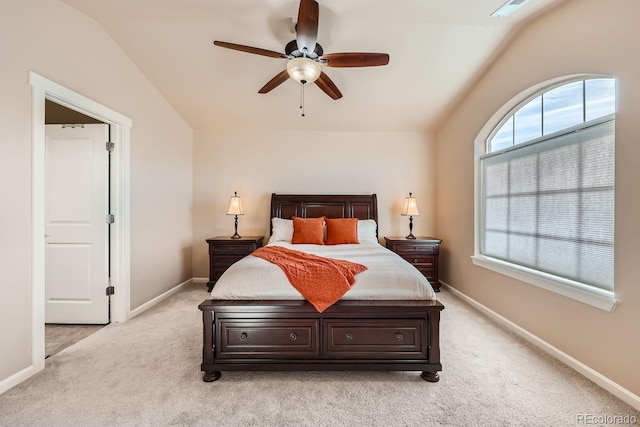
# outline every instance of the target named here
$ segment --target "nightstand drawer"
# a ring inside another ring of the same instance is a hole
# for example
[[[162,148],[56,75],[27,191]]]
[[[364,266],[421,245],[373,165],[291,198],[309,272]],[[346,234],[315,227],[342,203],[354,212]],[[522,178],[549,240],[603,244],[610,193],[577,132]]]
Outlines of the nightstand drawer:
[[[231,255],[216,255],[213,262],[213,266],[216,267],[227,267],[227,268],[233,264],[234,263],[243,258],[245,256]]]
[[[402,255],[402,258],[406,260],[410,263],[417,266],[435,266],[435,256],[431,255],[421,255],[417,254],[413,256],[406,255]]]
[[[217,255],[220,254],[222,255],[227,254],[237,254],[241,255],[245,254],[249,254],[256,249],[254,245],[248,245],[219,245],[213,247],[213,253]]]
[[[433,254],[438,253],[438,249],[439,245],[433,244],[408,244],[405,243],[401,244],[395,244],[395,252],[401,255],[404,254],[428,253]]]

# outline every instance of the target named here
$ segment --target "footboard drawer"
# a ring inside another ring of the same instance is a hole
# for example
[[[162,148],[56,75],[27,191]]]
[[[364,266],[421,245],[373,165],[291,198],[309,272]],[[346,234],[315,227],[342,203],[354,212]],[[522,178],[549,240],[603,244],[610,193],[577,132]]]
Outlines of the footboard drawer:
[[[227,319],[222,318],[217,321],[218,338],[216,348],[216,358],[295,358],[303,356],[314,356],[319,354],[319,321],[314,319],[296,319],[261,321],[257,322],[253,320]]]
[[[417,319],[342,320],[326,319],[324,325],[326,336],[324,352],[328,357],[343,358],[347,357],[354,358],[388,358],[403,359],[426,358],[426,344],[425,319]]]

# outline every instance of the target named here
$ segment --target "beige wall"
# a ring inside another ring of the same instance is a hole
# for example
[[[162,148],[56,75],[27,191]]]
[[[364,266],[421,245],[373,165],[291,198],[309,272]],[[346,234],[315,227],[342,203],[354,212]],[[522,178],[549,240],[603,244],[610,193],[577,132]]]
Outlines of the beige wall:
[[[408,235],[408,219],[400,216],[401,204],[411,190],[418,199],[421,216],[414,218],[414,235],[434,234],[435,210],[431,202],[435,196],[435,179],[433,142],[422,133],[312,132],[289,132],[269,131],[251,132],[239,130],[234,132],[196,131],[194,141],[194,243],[193,269],[195,277],[208,277],[208,257],[205,239],[217,235],[229,236],[233,234],[233,218],[226,215],[230,196],[237,190],[242,199],[246,214],[239,218],[239,235],[269,235],[270,193],[377,194],[379,210],[379,235]]]
[[[636,20],[640,13],[640,3],[636,0],[571,0],[533,23],[518,35],[458,105],[438,133],[437,140],[438,180],[436,205],[438,232],[444,243],[440,277],[447,283],[640,396],[640,371],[637,366],[640,355],[640,288],[638,280],[640,270],[638,242],[640,238],[640,192],[637,187],[640,177],[640,129],[637,124],[640,113],[640,57],[635,54],[640,36]],[[618,77],[618,110],[616,122],[617,166],[616,189],[616,295],[622,302],[612,314],[472,265],[471,258],[474,248],[474,140],[484,125],[499,108],[513,97],[533,85],[553,78],[578,73],[600,73]]]
[[[0,182],[2,206],[0,212],[0,382],[31,365],[31,175],[31,87],[28,82],[28,71],[33,71],[132,119],[131,154],[131,307],[134,308],[191,277],[192,205],[192,131],[120,49],[94,21],[58,1],[46,0],[0,0],[0,37],[3,41],[0,58]]]

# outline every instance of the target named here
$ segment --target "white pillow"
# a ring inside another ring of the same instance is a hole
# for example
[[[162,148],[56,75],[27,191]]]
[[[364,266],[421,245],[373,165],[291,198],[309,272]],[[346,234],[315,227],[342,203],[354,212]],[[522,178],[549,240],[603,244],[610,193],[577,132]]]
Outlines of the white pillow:
[[[366,220],[359,220],[357,224],[357,231],[358,241],[361,243],[366,242],[370,242],[379,243],[378,238],[376,233],[377,227],[376,221],[372,219]]]
[[[274,217],[272,219],[272,233],[268,243],[277,242],[279,241],[291,243],[293,235],[293,221],[289,219],[285,219]],[[377,227],[375,220],[371,219],[366,220],[359,220],[357,224],[357,233],[359,242],[368,242],[379,243],[378,238],[376,233]]]
[[[293,227],[293,221],[289,219],[285,219],[274,217],[273,216],[272,220],[272,233],[268,243],[276,242],[280,241],[285,242],[291,242],[292,240],[294,228]]]

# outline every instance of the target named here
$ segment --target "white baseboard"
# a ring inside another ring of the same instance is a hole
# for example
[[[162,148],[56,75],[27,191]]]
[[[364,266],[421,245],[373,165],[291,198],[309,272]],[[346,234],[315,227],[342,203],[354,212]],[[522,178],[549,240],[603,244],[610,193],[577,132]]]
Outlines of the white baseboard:
[[[618,398],[631,406],[635,409],[640,411],[640,397],[593,369],[560,350],[554,346],[509,320],[444,282],[440,281],[444,288],[476,309],[486,315],[494,321],[512,331],[521,337],[554,357],[592,381]]]
[[[130,311],[129,320],[149,309],[164,300],[175,294],[181,290],[186,286],[193,283],[193,279],[188,279],[169,290],[147,302]]]
[[[35,374],[37,372],[33,366],[30,366],[1,381],[0,382],[0,394],[4,393],[20,383],[26,380]]]
[[[195,278],[196,277],[192,278],[192,282],[195,283],[208,283],[209,280],[210,279],[201,277]]]

